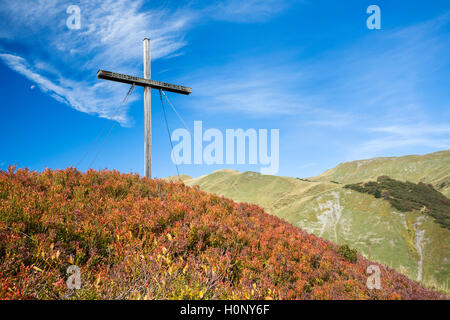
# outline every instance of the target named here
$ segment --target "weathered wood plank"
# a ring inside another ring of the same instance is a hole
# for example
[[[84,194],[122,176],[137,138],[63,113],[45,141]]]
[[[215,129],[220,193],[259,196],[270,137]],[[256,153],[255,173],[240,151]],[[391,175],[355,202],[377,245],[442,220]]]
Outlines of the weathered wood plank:
[[[97,78],[102,79],[108,80],[130,84],[134,84],[138,86],[142,86],[144,87],[148,86],[154,89],[160,89],[166,91],[182,94],[188,95],[192,92],[192,88],[172,84],[154,80],[141,78],[104,70],[99,70],[97,73]]]

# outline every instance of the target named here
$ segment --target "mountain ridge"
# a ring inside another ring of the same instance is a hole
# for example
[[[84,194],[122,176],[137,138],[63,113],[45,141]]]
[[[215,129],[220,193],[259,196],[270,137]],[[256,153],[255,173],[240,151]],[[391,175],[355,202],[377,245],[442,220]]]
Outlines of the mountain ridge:
[[[448,197],[450,181],[450,149],[421,156],[417,155],[398,157],[381,157],[374,159],[359,160],[343,163],[315,177],[302,179],[289,177],[267,176],[254,172],[240,172],[233,170],[218,170],[208,175],[184,180],[187,185],[198,185],[200,189],[239,201],[258,204],[267,211],[309,232],[339,244],[348,244],[355,247],[364,255],[374,260],[388,265],[414,279],[419,280],[431,287],[437,287],[448,292],[450,275],[450,231],[443,229],[430,218],[418,212],[400,212],[394,208],[385,200],[344,188],[345,184],[375,181],[380,176],[386,175],[401,181],[431,183],[435,189]],[[372,229],[366,226],[371,225]]]
[[[432,183],[438,190],[448,197],[450,196],[450,185],[446,184],[443,186],[439,185],[450,180],[450,150],[445,150],[421,155],[409,155],[398,157],[380,157],[369,159],[351,161],[342,163],[333,168],[327,170],[321,174],[310,179],[321,181],[336,181],[340,183],[346,184],[362,182],[370,180],[375,180],[379,176],[386,175],[392,178],[404,181]],[[406,175],[408,179],[404,179]]]

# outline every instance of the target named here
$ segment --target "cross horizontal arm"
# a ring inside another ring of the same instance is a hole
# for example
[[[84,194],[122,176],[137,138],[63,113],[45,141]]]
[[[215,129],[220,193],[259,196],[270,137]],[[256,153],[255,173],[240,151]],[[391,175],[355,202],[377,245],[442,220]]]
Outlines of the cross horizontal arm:
[[[154,89],[161,89],[161,90],[173,92],[188,95],[192,92],[192,88],[181,86],[163,82],[147,79],[136,77],[118,73],[102,70],[97,71],[97,78],[130,84],[133,84],[144,87],[148,86]]]

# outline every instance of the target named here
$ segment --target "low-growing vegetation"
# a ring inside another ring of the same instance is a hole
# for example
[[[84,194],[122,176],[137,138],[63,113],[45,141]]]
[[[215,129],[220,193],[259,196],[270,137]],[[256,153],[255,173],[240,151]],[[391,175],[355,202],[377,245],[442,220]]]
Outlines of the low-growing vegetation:
[[[332,243],[305,232],[274,216],[267,214],[258,206],[239,203],[189,187],[180,182],[171,182],[142,178],[138,175],[122,174],[116,171],[90,171],[83,173],[71,168],[57,171],[46,170],[41,173],[11,167],[6,171],[0,171],[0,299],[282,299],[437,299],[446,297],[423,287],[391,269],[381,265],[381,290],[371,290],[366,287],[366,268],[374,263],[355,253],[349,259]],[[74,291],[67,289],[67,267],[77,265],[81,271],[81,289]]]
[[[356,249],[352,249],[347,245],[341,245],[338,250],[339,254],[350,262],[354,263],[357,262],[357,251]]]
[[[383,198],[388,201],[396,209],[404,212],[411,211],[420,211],[434,218],[436,222],[445,228],[450,229],[450,200],[445,196],[434,188],[431,184],[404,182],[392,179],[386,176],[381,176],[375,181],[346,185],[345,188],[351,189],[360,192],[370,194],[377,198]]]

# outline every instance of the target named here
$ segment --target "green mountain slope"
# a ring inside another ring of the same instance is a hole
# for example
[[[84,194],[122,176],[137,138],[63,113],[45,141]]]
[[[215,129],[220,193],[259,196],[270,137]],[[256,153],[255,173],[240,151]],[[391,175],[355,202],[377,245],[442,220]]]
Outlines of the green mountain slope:
[[[309,232],[339,244],[348,244],[371,259],[390,266],[410,277],[427,285],[449,292],[450,266],[450,230],[443,228],[430,216],[417,210],[405,212],[396,209],[386,199],[344,188],[345,184],[376,180],[378,176],[387,175],[398,180],[430,183],[448,197],[450,181],[450,150],[421,156],[409,156],[397,158],[380,158],[344,163],[314,178],[304,179],[263,175],[253,172],[240,173],[233,170],[220,170],[204,176],[185,180],[186,185],[198,185],[202,190],[225,196],[237,201],[254,203],[263,207],[269,212]]]
[[[386,200],[396,209],[403,212],[414,211],[419,211],[432,217],[444,228],[450,229],[450,200],[441,193],[435,190],[431,184],[425,184],[421,182],[417,184],[410,182],[402,182],[385,176],[381,176],[375,181],[367,182],[363,183],[346,185],[345,187],[359,192],[371,194],[376,198],[382,198]]]
[[[355,183],[372,180],[376,180],[378,176],[386,175],[394,179],[405,181],[431,183],[438,190],[448,197],[450,197],[450,150],[447,150],[424,155],[414,155],[399,157],[386,157],[355,161],[343,163],[332,169],[326,171],[313,179],[319,181],[334,181],[345,184]]]

